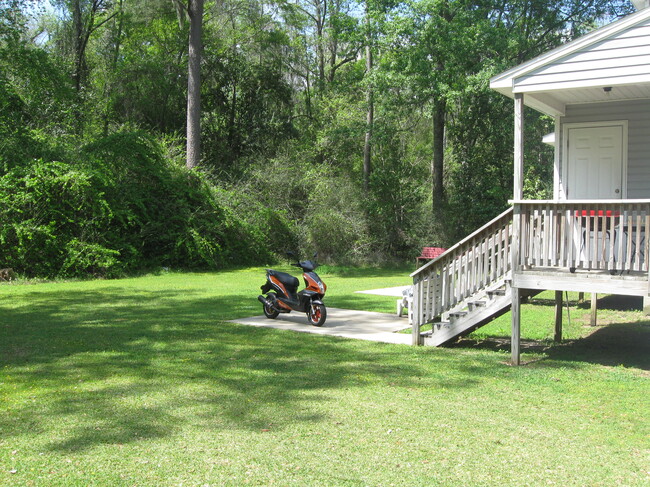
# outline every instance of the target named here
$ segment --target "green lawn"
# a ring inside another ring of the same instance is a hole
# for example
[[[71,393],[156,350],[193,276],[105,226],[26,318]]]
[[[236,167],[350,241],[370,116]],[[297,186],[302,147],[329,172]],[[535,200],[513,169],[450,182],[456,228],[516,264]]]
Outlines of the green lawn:
[[[262,313],[256,297],[265,274],[261,268],[214,273],[169,274],[111,281],[6,284],[0,286],[0,485],[77,486],[213,486],[230,485],[391,486],[649,486],[650,477],[650,324],[637,312],[619,310],[620,304],[603,300],[602,318],[613,325],[586,327],[588,308],[572,306],[566,344],[551,345],[553,307],[545,294],[523,309],[524,367],[508,367],[509,314],[452,348],[416,348],[233,325],[223,320]],[[353,294],[354,290],[409,284],[408,270],[352,270],[323,268],[321,274],[328,285],[327,305],[393,312],[396,298]]]

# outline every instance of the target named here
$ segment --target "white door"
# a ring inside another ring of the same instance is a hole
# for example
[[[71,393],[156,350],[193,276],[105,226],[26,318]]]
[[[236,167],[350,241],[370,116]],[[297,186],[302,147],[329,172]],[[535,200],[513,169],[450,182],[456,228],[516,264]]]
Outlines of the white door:
[[[569,127],[567,133],[567,166],[565,190],[567,199],[618,199],[624,197],[623,177],[624,169],[624,148],[623,143],[624,125],[611,125],[580,127]]]

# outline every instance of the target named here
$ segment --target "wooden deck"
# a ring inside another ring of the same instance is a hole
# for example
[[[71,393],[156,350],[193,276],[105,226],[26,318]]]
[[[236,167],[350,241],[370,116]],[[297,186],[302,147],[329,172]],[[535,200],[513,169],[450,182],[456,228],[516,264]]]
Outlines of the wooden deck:
[[[595,270],[607,270],[616,273],[636,271],[648,273],[648,263],[645,258],[650,242],[646,237],[650,224],[650,200],[602,200],[600,201],[580,201],[564,202],[542,201],[519,201],[514,203],[514,212],[520,216],[520,238],[518,244],[518,268],[544,267]]]
[[[487,323],[485,309],[479,313],[473,308],[495,287],[506,286],[511,296],[498,307],[498,314],[518,300],[523,290],[552,290],[645,296],[649,295],[649,275],[650,238],[646,238],[650,225],[650,200],[528,201],[514,201],[511,208],[412,274],[414,287],[412,344],[422,344],[420,329],[424,323],[444,324],[448,336],[452,327],[459,335]],[[428,339],[431,344],[443,341]]]
[[[512,279],[514,287],[525,289],[570,291],[641,296],[648,296],[648,275],[644,273],[625,273],[611,275],[609,271],[587,270],[579,269],[573,272],[566,268],[536,268],[527,270],[515,272]]]

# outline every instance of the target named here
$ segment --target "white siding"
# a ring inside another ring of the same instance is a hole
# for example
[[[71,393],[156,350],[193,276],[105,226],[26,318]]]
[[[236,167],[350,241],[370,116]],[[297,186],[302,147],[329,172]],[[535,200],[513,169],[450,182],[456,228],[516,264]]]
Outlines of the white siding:
[[[650,198],[650,100],[637,100],[626,102],[602,103],[571,105],[567,106],[566,116],[560,118],[560,124],[568,123],[628,120],[628,145],[627,198],[633,199],[640,198]],[[557,130],[556,135],[556,150],[560,151],[559,158],[560,164],[563,159],[562,148],[564,144],[562,137],[562,130]],[[558,173],[562,174],[561,167]]]
[[[644,23],[630,27],[612,37],[588,46],[568,56],[562,57],[549,64],[515,80],[515,90],[527,91],[536,90],[550,90],[586,86],[603,86],[643,82],[650,78],[650,20],[646,20]]]

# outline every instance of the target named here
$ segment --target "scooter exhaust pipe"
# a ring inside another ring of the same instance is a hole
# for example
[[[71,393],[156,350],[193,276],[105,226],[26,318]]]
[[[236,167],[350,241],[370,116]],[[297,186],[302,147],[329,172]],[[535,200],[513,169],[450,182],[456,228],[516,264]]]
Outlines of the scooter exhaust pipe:
[[[270,308],[273,308],[273,304],[264,296],[263,295],[259,295],[258,298],[259,301],[264,305]]]

